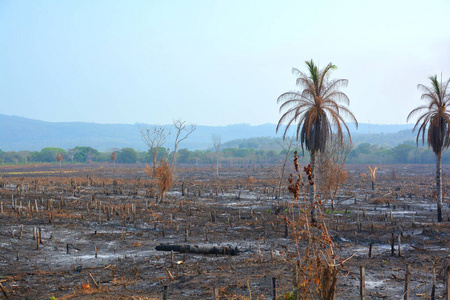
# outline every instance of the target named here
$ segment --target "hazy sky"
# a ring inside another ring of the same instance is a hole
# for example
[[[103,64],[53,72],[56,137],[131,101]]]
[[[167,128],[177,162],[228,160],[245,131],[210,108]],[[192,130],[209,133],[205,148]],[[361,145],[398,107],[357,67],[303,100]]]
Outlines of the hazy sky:
[[[201,125],[253,124],[277,123],[280,116],[276,99],[283,92],[295,89],[295,78],[291,72],[292,66],[305,70],[305,60],[312,59],[322,67],[331,62],[339,67],[332,76],[349,79],[349,87],[341,89],[350,97],[350,108],[360,122],[395,124],[406,123],[406,114],[421,103],[417,83],[428,84],[428,76],[442,73],[444,79],[450,78],[450,1],[379,1],[262,1],[163,0],[159,1],[79,1],[0,0],[0,113],[50,121],[82,121],[102,123],[129,123],[170,124],[175,118]]]

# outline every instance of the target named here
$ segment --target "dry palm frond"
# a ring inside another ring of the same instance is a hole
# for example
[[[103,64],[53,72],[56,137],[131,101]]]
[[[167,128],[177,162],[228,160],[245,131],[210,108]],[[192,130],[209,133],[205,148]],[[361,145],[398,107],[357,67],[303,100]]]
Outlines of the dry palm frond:
[[[369,171],[369,175],[370,175],[372,181],[376,181],[376,175],[378,168],[379,167],[375,166],[373,168],[369,166],[368,167]]]

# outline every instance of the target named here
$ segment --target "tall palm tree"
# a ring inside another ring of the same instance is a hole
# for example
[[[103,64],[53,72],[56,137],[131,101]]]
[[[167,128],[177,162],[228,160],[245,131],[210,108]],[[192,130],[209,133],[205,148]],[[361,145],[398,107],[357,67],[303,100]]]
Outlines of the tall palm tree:
[[[290,125],[297,124],[296,135],[297,142],[300,139],[302,150],[306,147],[306,150],[310,152],[311,162],[311,173],[313,181],[315,176],[315,165],[316,153],[324,151],[328,140],[332,137],[333,130],[341,146],[343,142],[343,129],[345,129],[351,141],[349,130],[345,122],[344,117],[348,117],[358,125],[357,121],[355,117],[345,105],[349,105],[349,99],[346,94],[340,91],[339,88],[347,86],[349,80],[345,79],[330,79],[330,72],[338,68],[330,62],[324,69],[319,69],[312,60],[305,62],[307,66],[307,72],[305,73],[295,68],[291,69],[296,78],[296,85],[303,89],[300,91],[293,91],[284,93],[278,97],[277,103],[281,103],[280,112],[285,111],[279,120],[276,131],[285,126],[283,138],[285,138]],[[310,187],[311,216],[312,222],[315,223],[315,187],[313,183]]]
[[[431,88],[418,83],[418,89],[424,92],[421,96],[421,99],[426,101],[427,103],[412,110],[407,117],[407,121],[414,115],[418,113],[422,113],[414,126],[413,131],[418,127],[418,132],[416,140],[417,146],[419,141],[420,135],[422,135],[422,143],[425,144],[425,132],[427,132],[427,138],[428,146],[431,146],[436,156],[436,183],[437,205],[438,222],[443,222],[442,213],[443,200],[442,197],[442,151],[450,146],[450,114],[447,109],[450,105],[450,91],[447,91],[450,83],[450,78],[444,83],[438,82],[437,75],[428,77],[431,82]]]

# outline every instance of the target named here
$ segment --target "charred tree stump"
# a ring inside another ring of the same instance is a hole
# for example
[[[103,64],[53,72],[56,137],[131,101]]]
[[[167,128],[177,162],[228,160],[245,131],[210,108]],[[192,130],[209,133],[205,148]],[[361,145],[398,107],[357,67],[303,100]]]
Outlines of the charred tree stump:
[[[393,232],[392,231],[391,240],[391,256],[394,256],[395,254],[395,237]]]
[[[162,299],[164,300],[167,300],[168,298],[168,286],[163,286],[163,295]]]

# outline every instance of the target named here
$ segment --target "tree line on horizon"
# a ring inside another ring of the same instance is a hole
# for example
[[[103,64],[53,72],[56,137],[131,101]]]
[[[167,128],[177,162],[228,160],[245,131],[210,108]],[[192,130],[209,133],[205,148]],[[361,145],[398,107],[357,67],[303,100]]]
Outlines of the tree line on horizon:
[[[76,163],[104,163],[111,162],[111,156],[114,151],[116,155],[115,163],[121,164],[146,163],[152,163],[152,156],[150,151],[137,151],[132,148],[124,148],[113,151],[99,151],[91,147],[77,147],[66,150],[54,147],[46,147],[39,151],[0,151],[0,164],[54,163],[58,163],[56,158],[60,152],[63,159],[61,164]],[[435,155],[431,149],[424,147],[416,147],[415,142],[409,141],[393,147],[363,143],[354,146],[347,156],[346,164],[435,164]],[[269,143],[274,143],[273,138],[261,138],[259,143],[254,139],[247,145],[245,141],[241,141],[241,147],[225,148],[219,151],[221,166],[228,164],[277,164],[282,162],[286,154],[285,150],[272,146],[268,149],[260,148]],[[215,150],[189,150],[184,148],[177,151],[177,163],[186,164],[211,164],[215,162]],[[158,150],[157,161],[167,156],[170,162],[173,153],[167,154],[167,148],[162,147]],[[444,151],[442,157],[443,163],[450,163],[450,151]],[[291,153],[296,150],[301,154],[301,148],[292,148]],[[303,160],[308,160],[310,155],[306,152]]]

